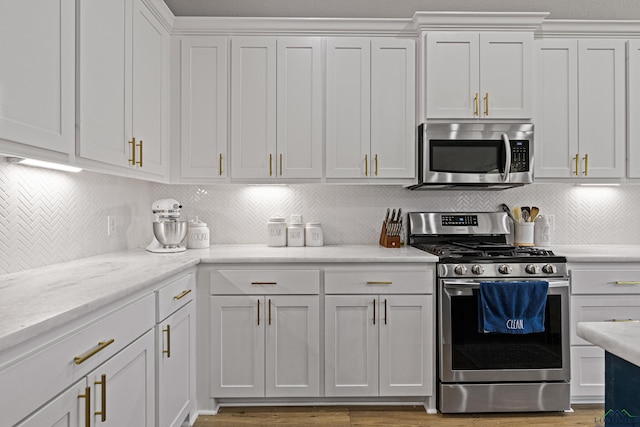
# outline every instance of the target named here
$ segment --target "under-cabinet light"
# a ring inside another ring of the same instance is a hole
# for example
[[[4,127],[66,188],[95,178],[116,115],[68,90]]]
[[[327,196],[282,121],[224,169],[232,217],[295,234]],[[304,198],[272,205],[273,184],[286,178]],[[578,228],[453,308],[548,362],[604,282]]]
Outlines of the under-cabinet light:
[[[80,168],[61,164],[50,162],[37,160],[33,159],[17,157],[7,157],[7,162],[13,163],[30,166],[52,169],[76,173],[83,170]]]
[[[577,186],[586,187],[616,187],[622,185],[619,183],[578,183]]]

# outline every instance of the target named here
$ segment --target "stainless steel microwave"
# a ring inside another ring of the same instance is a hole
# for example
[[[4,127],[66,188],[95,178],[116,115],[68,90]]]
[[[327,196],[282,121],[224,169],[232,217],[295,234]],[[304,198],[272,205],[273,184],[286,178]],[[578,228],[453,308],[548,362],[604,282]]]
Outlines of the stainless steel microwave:
[[[533,123],[466,123],[459,124],[429,123],[418,126],[418,184],[407,188],[414,190],[438,189],[504,189],[519,186],[533,182]]]

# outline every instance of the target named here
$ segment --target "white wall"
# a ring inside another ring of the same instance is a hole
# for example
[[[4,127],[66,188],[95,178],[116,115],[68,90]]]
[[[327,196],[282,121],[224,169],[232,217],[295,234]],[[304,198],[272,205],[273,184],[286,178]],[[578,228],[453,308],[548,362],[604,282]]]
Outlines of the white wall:
[[[184,219],[191,219],[197,215],[210,226],[212,244],[237,243],[265,243],[266,220],[272,215],[301,213],[304,221],[317,220],[323,223],[326,244],[377,244],[379,228],[387,207],[402,208],[404,212],[435,210],[496,210],[501,203],[539,206],[542,212],[555,216],[555,229],[552,234],[552,243],[563,244],[615,243],[620,244],[640,244],[640,222],[635,218],[640,210],[640,186],[608,187],[579,187],[561,184],[535,184],[505,191],[453,192],[412,192],[396,186],[318,185],[263,186],[227,185],[165,185],[87,172],[76,174],[39,169],[0,162],[0,274],[32,268],[110,252],[146,246],[152,238],[150,205],[154,199],[169,197],[179,200],[183,205]],[[114,235],[107,237],[107,216],[115,217],[116,229]]]

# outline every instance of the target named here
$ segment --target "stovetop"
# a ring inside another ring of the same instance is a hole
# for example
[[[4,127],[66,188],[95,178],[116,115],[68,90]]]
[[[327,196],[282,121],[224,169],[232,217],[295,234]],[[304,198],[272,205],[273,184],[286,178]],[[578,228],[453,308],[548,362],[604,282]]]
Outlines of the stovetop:
[[[551,250],[537,247],[521,247],[498,242],[468,241],[466,242],[415,243],[411,246],[440,257],[440,263],[444,263],[504,262],[514,263],[519,262],[567,262],[564,257],[556,256]]]

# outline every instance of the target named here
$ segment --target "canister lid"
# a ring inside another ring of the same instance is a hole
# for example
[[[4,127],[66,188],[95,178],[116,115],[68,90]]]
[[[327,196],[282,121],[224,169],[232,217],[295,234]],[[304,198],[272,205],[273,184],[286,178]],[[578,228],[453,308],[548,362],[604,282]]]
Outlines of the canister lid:
[[[206,227],[207,225],[207,223],[205,223],[199,220],[197,216],[195,220],[193,220],[189,221],[189,227]]]
[[[311,221],[306,224],[307,227],[319,227],[321,226],[321,222],[315,221]]]
[[[282,223],[286,222],[286,219],[283,217],[279,216],[275,216],[270,218],[269,217],[269,222],[273,222]]]

